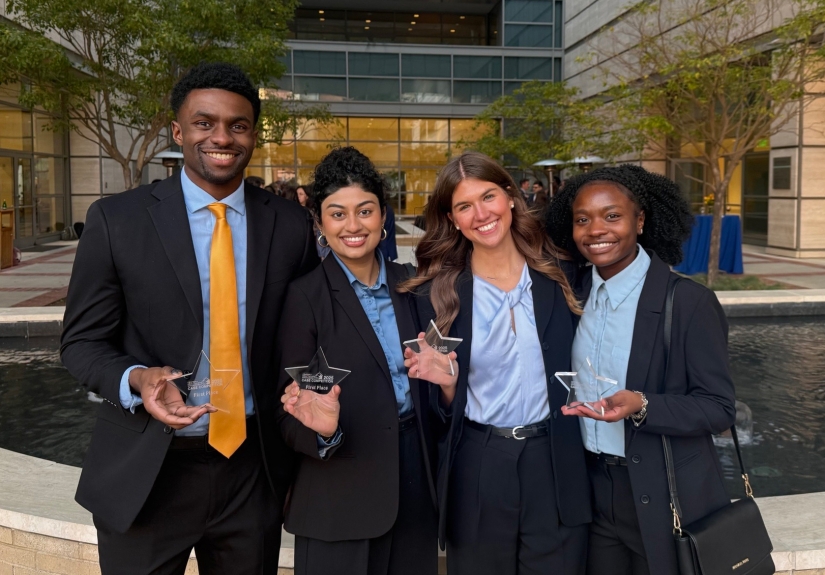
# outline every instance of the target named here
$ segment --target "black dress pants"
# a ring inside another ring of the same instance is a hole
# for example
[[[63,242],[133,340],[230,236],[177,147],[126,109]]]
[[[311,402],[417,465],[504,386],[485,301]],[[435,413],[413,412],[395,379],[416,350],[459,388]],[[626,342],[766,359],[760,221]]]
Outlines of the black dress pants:
[[[594,517],[590,527],[590,539],[587,564],[587,575],[649,575],[649,568],[641,534],[627,466],[607,464],[588,452],[588,467],[592,485]]]
[[[447,562],[449,575],[580,575],[584,573],[588,530],[587,525],[567,526],[561,523],[558,515],[549,436],[517,440],[494,436],[464,425],[451,471],[448,502],[447,533]]]
[[[418,430],[413,417],[409,426],[400,430],[399,439],[400,486],[397,518],[391,529],[384,535],[371,539],[337,541],[329,542],[301,536],[295,537],[295,575],[437,575],[437,515],[430,495]]]
[[[281,513],[266,477],[255,423],[252,419],[247,426],[249,436],[234,454],[228,459],[210,447],[177,447],[170,448],[149,497],[129,530],[123,534],[114,532],[98,518],[94,518],[98,534],[100,563],[102,575],[183,575],[192,549],[195,549],[200,575],[273,575],[277,574],[282,520]]]

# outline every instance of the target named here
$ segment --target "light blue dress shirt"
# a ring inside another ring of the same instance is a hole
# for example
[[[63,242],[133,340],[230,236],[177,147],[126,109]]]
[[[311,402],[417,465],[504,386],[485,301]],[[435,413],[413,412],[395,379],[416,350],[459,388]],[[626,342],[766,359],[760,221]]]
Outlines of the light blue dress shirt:
[[[531,279],[526,263],[517,285],[511,292],[505,292],[475,275],[473,285],[473,310],[471,354],[468,376],[469,389],[465,414],[471,421],[501,427],[513,427],[541,422],[549,417],[550,411],[542,350],[536,326]]]
[[[376,257],[379,263],[379,273],[376,283],[370,288],[358,280],[333,251],[332,253],[337,262],[341,267],[353,289],[378,339],[386,358],[393,385],[399,415],[405,415],[413,409],[413,405],[409,382],[404,363],[403,350],[387,281],[386,265],[382,257]]]
[[[207,205],[217,202],[214,198],[189,180],[184,168],[181,172],[181,181],[196,258],[203,300],[203,334],[202,349],[209,355],[210,343],[210,255],[215,218],[208,209]],[[239,188],[220,202],[227,205],[226,216],[231,230],[236,276],[242,367],[246,415],[252,415],[254,411],[249,368],[246,330],[247,226],[244,187],[243,181]],[[123,407],[132,410],[142,403],[141,397],[131,392],[128,382],[129,373],[135,368],[145,366],[132,366],[123,373],[120,386],[120,400]],[[177,431],[177,435],[192,436],[208,434],[209,414],[206,414],[192,425]],[[187,400],[187,405],[196,405],[208,402],[208,397],[196,398],[193,393]],[[209,376],[208,365],[200,365],[196,377],[201,379]],[[191,370],[194,366],[172,366],[185,371]]]
[[[626,378],[637,307],[650,263],[650,256],[639,246],[638,254],[632,263],[618,274],[608,280],[603,280],[594,265],[592,269],[592,288],[577,329],[572,350],[573,371],[586,371],[586,359],[589,358],[597,374],[618,381],[614,390],[604,389],[605,397],[626,388]],[[580,421],[584,446],[588,451],[624,457],[625,451],[624,422],[604,422],[582,417]]]

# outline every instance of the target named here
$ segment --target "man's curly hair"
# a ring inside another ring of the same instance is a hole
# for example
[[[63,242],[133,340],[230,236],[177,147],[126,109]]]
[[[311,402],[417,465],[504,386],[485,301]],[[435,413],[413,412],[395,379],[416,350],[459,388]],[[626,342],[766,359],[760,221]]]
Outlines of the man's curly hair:
[[[625,164],[615,167],[600,168],[568,179],[550,203],[546,215],[546,225],[548,233],[556,245],[566,250],[580,262],[585,261],[573,240],[573,222],[572,207],[575,199],[582,188],[589,184],[608,182],[618,184],[617,189],[629,195],[631,199],[645,215],[643,234],[637,240],[642,247],[652,250],[665,262],[671,265],[679,264],[683,258],[682,244],[690,235],[693,219],[688,204],[677,185],[666,177],[652,173],[636,165]]]
[[[320,211],[321,205],[328,196],[345,187],[356,185],[365,191],[374,194],[378,199],[380,208],[383,214],[386,203],[384,180],[369,158],[352,146],[336,148],[326,155],[316,167],[313,175],[311,198],[316,209]]]
[[[253,107],[254,121],[257,124],[261,109],[261,102],[258,91],[253,85],[242,69],[235,65],[226,63],[210,63],[202,62],[191,69],[177,82],[172,91],[171,98],[171,105],[176,117],[186,98],[191,91],[201,89],[219,89],[229,91],[240,95],[247,99]]]

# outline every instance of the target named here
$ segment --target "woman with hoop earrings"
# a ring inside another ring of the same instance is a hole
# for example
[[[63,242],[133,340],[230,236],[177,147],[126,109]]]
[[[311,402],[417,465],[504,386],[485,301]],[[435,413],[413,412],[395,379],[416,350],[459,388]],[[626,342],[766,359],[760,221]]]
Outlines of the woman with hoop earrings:
[[[434,388],[434,399],[448,429],[439,446],[439,540],[446,546],[449,575],[574,575],[584,573],[588,524],[591,519],[589,482],[578,422],[560,415],[568,395],[553,373],[570,371],[572,343],[579,307],[564,270],[568,264],[529,211],[511,176],[493,160],[480,153],[466,152],[452,159],[442,170],[425,213],[427,231],[417,247],[418,275],[402,284],[401,290],[415,293],[421,326],[434,319],[442,334],[464,339],[456,350],[459,367],[457,385]]]
[[[295,571],[297,575],[431,575],[437,574],[436,513],[431,456],[434,452],[429,407],[429,384],[406,374],[402,342],[420,336],[412,296],[398,293],[395,287],[409,275],[404,266],[386,261],[377,249],[382,237],[386,203],[383,180],[370,160],[352,146],[331,151],[314,170],[313,194],[320,243],[332,251],[319,267],[290,285],[283,308],[278,346],[282,351],[279,366],[306,366],[321,347],[330,366],[352,372],[326,395],[299,388],[285,372],[280,382],[282,407],[278,416],[284,440],[297,454],[297,467],[285,518],[285,529],[295,535]],[[443,383],[453,386],[455,378],[444,374]]]

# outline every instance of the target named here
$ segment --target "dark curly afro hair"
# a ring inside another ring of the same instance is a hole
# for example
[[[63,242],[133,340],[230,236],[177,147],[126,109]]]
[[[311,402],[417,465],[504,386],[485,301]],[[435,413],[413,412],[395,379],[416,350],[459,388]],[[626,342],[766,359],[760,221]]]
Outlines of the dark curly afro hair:
[[[219,89],[229,91],[240,95],[247,99],[253,107],[254,121],[257,124],[261,109],[261,101],[257,90],[243,71],[236,65],[225,63],[208,63],[202,62],[191,69],[182,77],[173,88],[171,96],[171,105],[176,117],[189,93],[194,90],[203,89]]]
[[[384,180],[369,158],[352,146],[334,148],[315,168],[311,187],[312,191],[311,198],[316,209],[320,210],[322,204],[327,197],[340,189],[348,186],[357,185],[365,191],[374,194],[377,198],[383,214],[386,203]]]
[[[690,234],[693,220],[688,204],[677,185],[666,177],[652,173],[638,166],[626,164],[616,167],[600,168],[568,179],[549,205],[546,215],[547,232],[556,245],[568,251],[581,263],[585,261],[573,240],[572,206],[580,190],[587,185],[597,182],[613,182],[625,194],[629,193],[632,201],[645,213],[644,232],[637,240],[641,246],[654,252],[666,263],[676,266],[683,258],[682,244]]]

